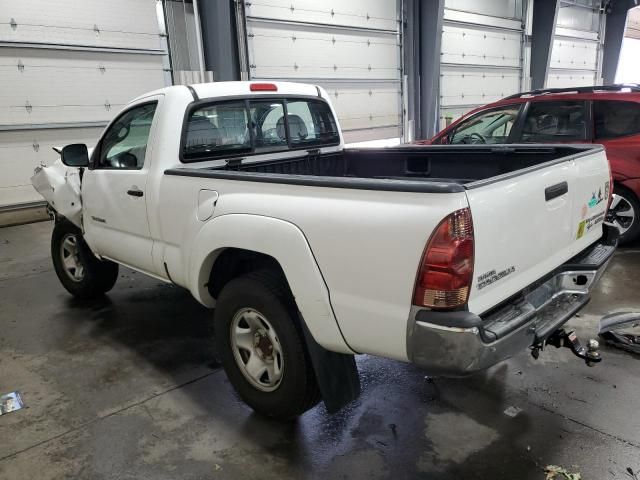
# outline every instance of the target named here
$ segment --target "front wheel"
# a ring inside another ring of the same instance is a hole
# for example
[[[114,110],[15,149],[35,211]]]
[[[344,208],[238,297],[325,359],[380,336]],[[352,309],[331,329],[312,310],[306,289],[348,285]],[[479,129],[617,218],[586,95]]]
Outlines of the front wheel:
[[[258,413],[281,420],[290,420],[310,409],[320,400],[320,394],[300,326],[296,308],[291,296],[278,276],[269,272],[255,272],[232,280],[225,286],[218,297],[214,317],[216,347],[229,380],[243,401]]]
[[[102,295],[113,287],[118,277],[118,264],[108,261],[102,261],[95,257],[84,240],[81,232],[77,227],[66,220],[62,220],[55,223],[51,241],[51,253],[55,271],[60,281],[66,290],[76,297],[84,299],[94,298]]]
[[[633,192],[621,186],[616,186],[614,190],[615,196],[609,208],[609,212],[608,216],[612,225],[618,228],[620,234],[619,243],[622,245],[627,244],[637,239],[640,235],[640,202]]]

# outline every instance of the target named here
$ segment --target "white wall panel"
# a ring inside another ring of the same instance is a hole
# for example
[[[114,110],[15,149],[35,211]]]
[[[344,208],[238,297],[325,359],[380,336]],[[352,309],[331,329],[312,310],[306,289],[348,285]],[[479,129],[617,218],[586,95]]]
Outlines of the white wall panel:
[[[553,44],[550,65],[552,69],[560,68],[576,70],[590,70],[594,71],[597,69],[598,49],[598,42],[562,37],[555,37]]]
[[[0,11],[2,15],[0,22],[0,41],[11,42],[34,42],[38,43],[162,50],[156,14],[156,0],[110,0],[106,1],[50,0],[0,0]],[[11,18],[16,22],[12,27]]]
[[[248,16],[288,21],[344,26],[368,29],[379,29],[395,31],[397,27],[397,9],[396,2],[392,0],[352,0],[348,1],[327,0],[320,2],[313,0],[262,0],[252,1],[246,7],[246,15]]]
[[[247,30],[250,39],[249,52],[251,60],[251,76],[257,78],[333,78],[348,79],[352,78],[373,79],[398,79],[400,66],[398,38],[393,34],[294,25],[258,21],[250,23]]]
[[[112,118],[128,101],[145,92],[167,85],[166,62],[166,41],[161,35],[156,0],[32,0],[26,1],[0,0],[0,50],[0,190],[0,206],[29,202],[39,198],[28,182],[33,170],[41,161],[50,162],[58,156],[50,148],[77,142],[92,144],[96,141],[102,125]]]
[[[478,105],[493,102],[519,91],[520,85],[520,72],[516,70],[483,70],[475,68],[460,68],[441,67],[441,104],[444,108],[459,105]]]
[[[596,85],[600,80],[600,44],[601,40],[600,23],[603,19],[600,9],[600,0],[580,0],[576,3],[560,0],[559,9],[546,84],[546,88],[555,88]]]
[[[261,0],[245,5],[249,74],[251,79],[273,79],[299,81],[321,85],[330,94],[347,142],[353,142],[401,136],[402,119],[401,63],[398,1],[394,0],[352,1],[327,0],[322,3],[308,0]]]
[[[163,86],[164,74],[161,55],[147,55],[22,48],[0,48],[0,84],[12,87],[0,89],[0,125],[83,122],[108,120],[131,99],[155,87]]]
[[[521,40],[522,36],[520,32],[500,31],[449,25],[444,25],[443,29],[441,63],[486,65],[512,67],[519,67],[521,59]]]
[[[523,83],[523,30],[522,25],[523,9],[521,0],[489,0],[481,2],[470,0],[445,0],[444,21],[441,51],[440,80],[440,128],[477,106],[483,105],[520,91]]]
[[[551,70],[547,77],[547,88],[561,88],[585,86],[591,86],[597,84],[596,72],[591,71],[577,72],[575,71],[571,72],[555,71]]]

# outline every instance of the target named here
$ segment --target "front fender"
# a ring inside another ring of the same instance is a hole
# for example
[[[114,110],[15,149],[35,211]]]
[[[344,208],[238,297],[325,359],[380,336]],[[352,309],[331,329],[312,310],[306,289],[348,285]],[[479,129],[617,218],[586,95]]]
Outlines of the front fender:
[[[199,232],[194,240],[189,261],[188,278],[188,286],[195,298],[203,304],[212,307],[216,304],[208,290],[207,285],[212,267],[218,255],[227,248],[240,248],[268,255],[277,260],[282,268],[299,309],[310,332],[318,344],[331,351],[350,354],[354,353],[345,342],[332,309],[328,290],[307,240],[302,231],[294,224],[275,218],[265,216],[246,214],[229,214],[216,217],[208,222]]]

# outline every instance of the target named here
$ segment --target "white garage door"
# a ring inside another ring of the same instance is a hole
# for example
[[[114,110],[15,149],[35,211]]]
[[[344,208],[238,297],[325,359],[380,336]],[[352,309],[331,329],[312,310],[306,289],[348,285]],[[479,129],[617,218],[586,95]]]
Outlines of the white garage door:
[[[600,46],[601,38],[601,23],[602,19],[599,10],[601,1],[597,0],[591,0],[567,1],[561,0],[559,8],[552,51],[546,85],[548,88],[586,86],[601,84]]]
[[[523,8],[521,0],[495,0],[479,2],[474,0],[445,0],[441,56],[440,100],[441,104],[440,128],[477,106],[486,104],[522,90],[523,68]]]
[[[331,96],[347,142],[353,142],[389,138],[401,137],[402,113],[401,62],[399,5],[397,0],[355,0],[351,1],[327,0],[320,2],[313,0],[259,0],[245,3],[247,42],[250,78],[299,81],[321,85]]]
[[[0,0],[0,132],[0,207],[42,200],[30,185],[29,179],[37,165],[54,161],[57,157],[50,147],[79,142],[93,144],[104,126],[129,100],[144,92],[170,84],[165,38],[160,26],[156,0],[32,0],[26,1]]]

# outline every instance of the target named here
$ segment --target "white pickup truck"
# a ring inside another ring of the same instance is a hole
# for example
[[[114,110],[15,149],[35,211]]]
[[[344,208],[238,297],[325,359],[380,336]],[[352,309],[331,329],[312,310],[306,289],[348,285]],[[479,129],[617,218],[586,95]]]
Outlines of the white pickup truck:
[[[603,272],[616,246],[615,231],[602,224],[612,189],[609,165],[601,145],[405,146],[383,149],[347,149],[327,93],[318,86],[288,83],[222,82],[165,88],[134,99],[108,126],[89,157],[86,145],[68,145],[61,151],[62,163],[37,169],[32,182],[49,203],[56,220],[51,250],[56,273],[64,287],[76,297],[96,297],[113,288],[120,264],[190,290],[197,301],[214,310],[215,344],[227,375],[242,398],[256,411],[282,419],[299,415],[323,399],[331,412],[357,396],[360,390],[354,354],[364,353],[415,363],[434,375],[460,376],[484,369],[530,347],[536,354],[564,323],[588,302],[590,289]]]

